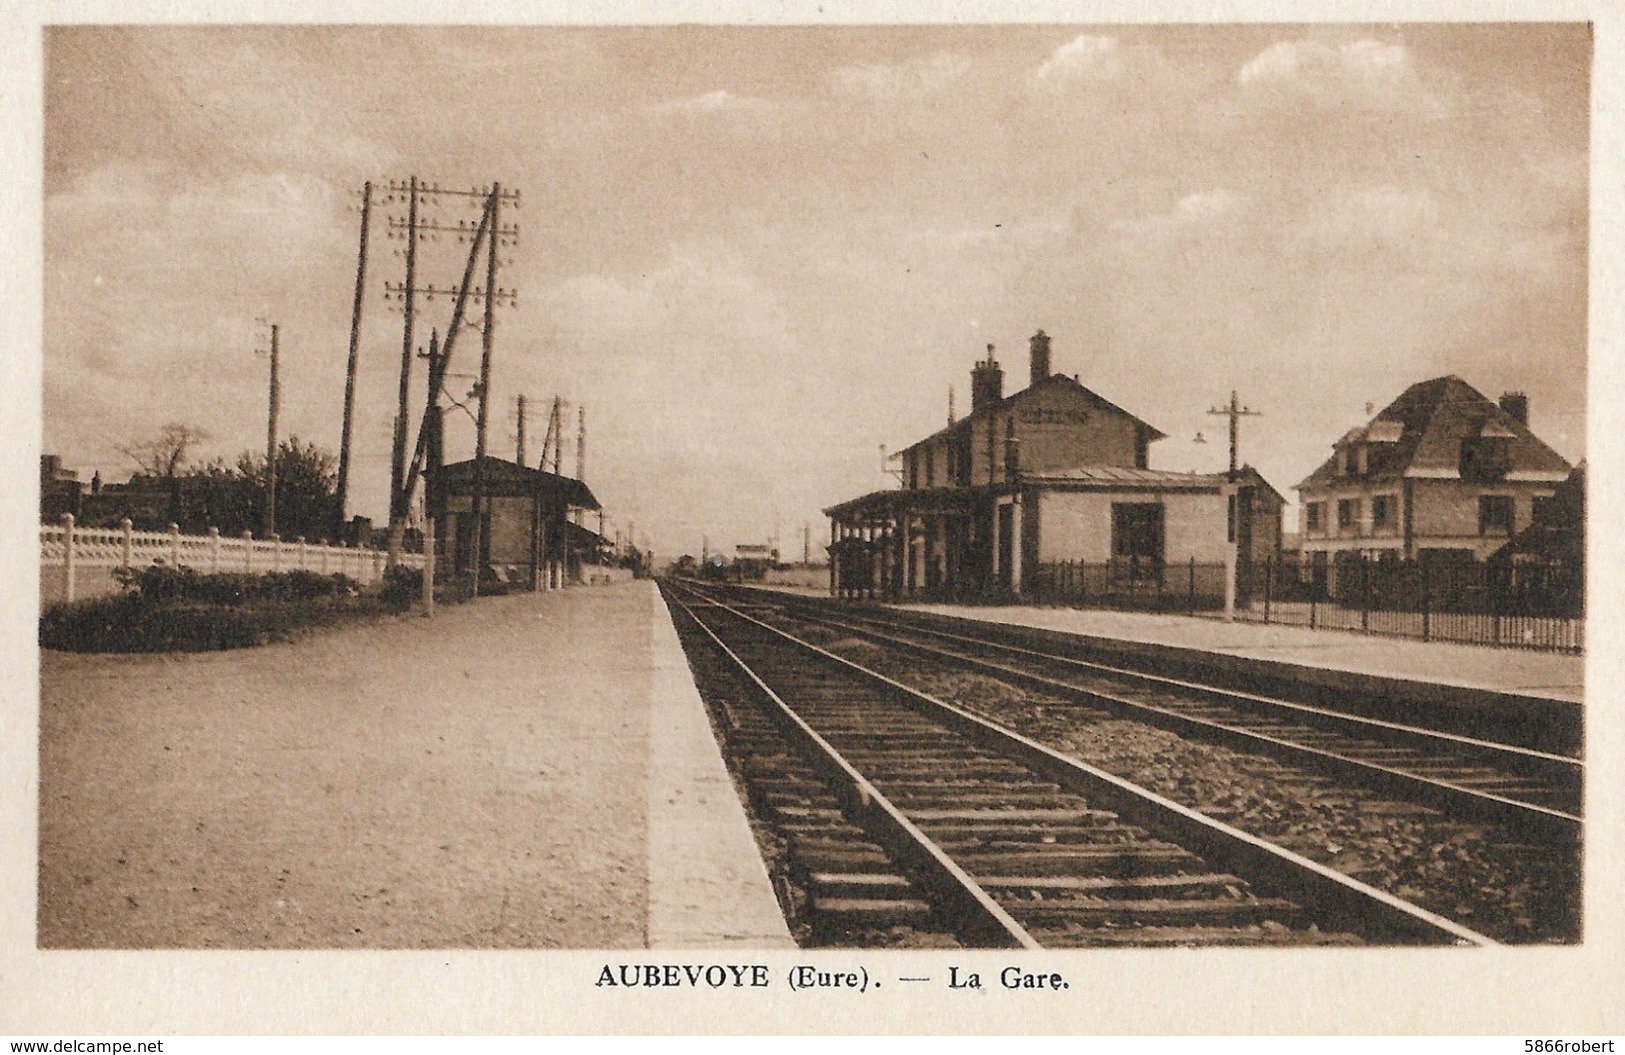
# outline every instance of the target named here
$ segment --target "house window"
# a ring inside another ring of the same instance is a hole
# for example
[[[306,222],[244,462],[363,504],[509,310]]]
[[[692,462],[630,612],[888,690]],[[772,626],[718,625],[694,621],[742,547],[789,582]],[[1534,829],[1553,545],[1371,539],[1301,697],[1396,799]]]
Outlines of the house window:
[[[1555,500],[1555,496],[1534,496],[1531,500],[1531,522],[1542,524],[1555,524],[1557,520],[1558,510]]]
[[[1318,532],[1324,530],[1324,511],[1325,503],[1320,501],[1306,503],[1305,526],[1307,532]]]
[[[1390,495],[1379,495],[1372,498],[1371,515],[1373,532],[1392,531],[1394,527],[1396,496]]]
[[[1360,513],[1360,500],[1356,498],[1338,499],[1337,510],[1337,525],[1339,532],[1357,530]]]
[[[1460,477],[1468,482],[1493,483],[1502,480],[1510,468],[1510,438],[1493,436],[1489,437],[1470,437],[1462,440],[1459,467]]]
[[[925,487],[935,487],[935,465],[934,448],[928,447],[925,452]]]
[[[1164,556],[1164,509],[1160,503],[1112,503],[1112,552],[1114,559],[1136,561],[1142,563],[1161,564]]]
[[[1352,476],[1359,475],[1359,459],[1357,445],[1351,444],[1342,449],[1342,462],[1344,475]]]
[[[1485,495],[1479,498],[1479,534],[1484,535],[1508,535],[1512,534],[1514,511],[1512,496]]]
[[[919,482],[917,458],[918,451],[909,451],[907,458],[907,472],[908,488],[913,489],[919,487]]]

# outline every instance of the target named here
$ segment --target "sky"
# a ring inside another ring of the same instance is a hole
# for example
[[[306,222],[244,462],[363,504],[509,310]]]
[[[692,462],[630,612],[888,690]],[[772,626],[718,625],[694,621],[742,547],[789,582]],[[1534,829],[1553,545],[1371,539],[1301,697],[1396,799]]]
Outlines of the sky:
[[[45,30],[43,447],[87,478],[124,479],[135,465],[118,451],[177,421],[206,431],[199,459],[265,450],[267,375],[263,318],[281,327],[282,433],[338,450],[363,186],[411,177],[459,189],[497,181],[521,193],[498,284],[518,290],[518,305],[496,313],[489,450],[514,456],[517,395],[529,398],[527,460],[536,463],[552,399],[568,401],[564,471],[574,474],[576,408],[587,416],[587,477],[609,520],[669,556],[779,538],[795,558],[807,523],[816,548],[828,530],[821,508],[890,485],[880,459],[944,425],[950,385],[966,411],[971,364],[994,343],[1011,392],[1027,381],[1027,338],[1040,327],[1052,336],[1053,366],[1168,434],[1150,449],[1153,468],[1217,471],[1226,465],[1225,420],[1207,413],[1234,392],[1259,415],[1242,422],[1240,455],[1289,497],[1340,436],[1415,382],[1454,372],[1488,396],[1527,392],[1534,432],[1572,462],[1585,457],[1590,34],[1575,23],[1333,26],[535,27],[56,27]],[[400,313],[383,296],[404,266],[385,219],[405,209],[375,194],[360,363],[351,511],[384,519],[402,338]],[[419,256],[419,284],[457,282],[467,248],[446,235]],[[451,302],[438,296],[415,316],[419,344],[450,321]],[[447,459],[473,453],[472,417],[453,412]],[[478,333],[460,336],[454,374],[477,369]],[[477,218],[462,198],[425,211],[444,224]]]

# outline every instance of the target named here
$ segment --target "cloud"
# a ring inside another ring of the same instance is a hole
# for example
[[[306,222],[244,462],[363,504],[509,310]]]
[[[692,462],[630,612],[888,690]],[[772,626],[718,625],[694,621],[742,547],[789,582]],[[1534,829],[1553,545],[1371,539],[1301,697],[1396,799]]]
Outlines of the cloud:
[[[1313,213],[1288,226],[1286,233],[1288,250],[1315,252],[1347,252],[1417,248],[1437,237],[1442,208],[1427,190],[1409,190],[1393,186],[1336,187]]]
[[[1032,79],[1039,83],[1065,83],[1081,79],[1111,80],[1123,70],[1124,57],[1116,37],[1082,34],[1057,48],[1035,72]]]
[[[776,108],[771,102],[757,97],[736,95],[725,90],[719,89],[695,96],[661,102],[650,108],[652,112],[698,116],[720,114],[734,114],[763,116],[773,113]]]
[[[1221,188],[1188,194],[1167,211],[1145,214],[1115,221],[1111,226],[1123,243],[1143,245],[1174,239],[1182,240],[1209,236],[1214,232],[1241,219],[1251,206],[1251,199],[1246,195]]]
[[[842,93],[866,97],[878,101],[902,102],[919,100],[951,88],[969,74],[973,65],[969,59],[946,51],[938,51],[898,63],[870,64],[837,68],[829,76],[834,87]]]
[[[1292,105],[1306,105],[1319,109],[1402,110],[1417,109],[1431,116],[1443,116],[1447,110],[1440,97],[1423,84],[1410,52],[1404,45],[1364,38],[1336,45],[1309,39],[1279,41],[1269,46],[1241,67],[1236,80],[1248,97]]]

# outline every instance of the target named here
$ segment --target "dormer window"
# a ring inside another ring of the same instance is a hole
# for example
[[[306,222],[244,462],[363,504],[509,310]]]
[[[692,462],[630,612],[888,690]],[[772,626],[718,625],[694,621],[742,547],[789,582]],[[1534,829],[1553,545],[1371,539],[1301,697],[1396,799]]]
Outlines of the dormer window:
[[[1462,480],[1483,483],[1492,483],[1502,480],[1511,467],[1510,448],[1514,436],[1510,431],[1492,422],[1486,422],[1475,435],[1462,439],[1459,470]]]

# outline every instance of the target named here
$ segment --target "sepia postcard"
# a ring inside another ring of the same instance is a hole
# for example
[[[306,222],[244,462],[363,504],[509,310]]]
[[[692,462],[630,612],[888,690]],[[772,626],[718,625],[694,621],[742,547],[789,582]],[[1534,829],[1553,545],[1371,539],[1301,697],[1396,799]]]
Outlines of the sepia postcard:
[[[1037,4],[360,5],[136,3],[27,3],[5,19],[7,347],[6,673],[0,732],[0,1032],[18,1036],[358,1034],[1374,1034],[1604,1037],[1624,1032],[1618,696],[1616,506],[1622,37],[1620,12],[1605,3]]]

